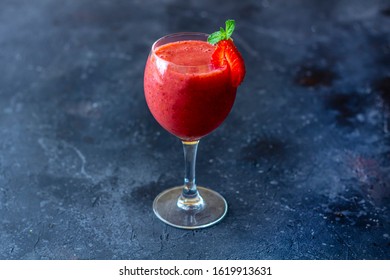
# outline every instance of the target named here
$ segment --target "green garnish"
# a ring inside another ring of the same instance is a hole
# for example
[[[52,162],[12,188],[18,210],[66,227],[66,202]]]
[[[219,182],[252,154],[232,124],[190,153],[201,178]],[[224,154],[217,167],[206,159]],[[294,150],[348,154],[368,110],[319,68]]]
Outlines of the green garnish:
[[[222,40],[226,40],[230,39],[233,32],[235,28],[235,20],[230,19],[225,22],[225,28],[224,30],[221,26],[219,31],[213,33],[208,36],[208,41],[209,43],[214,45],[220,41]]]

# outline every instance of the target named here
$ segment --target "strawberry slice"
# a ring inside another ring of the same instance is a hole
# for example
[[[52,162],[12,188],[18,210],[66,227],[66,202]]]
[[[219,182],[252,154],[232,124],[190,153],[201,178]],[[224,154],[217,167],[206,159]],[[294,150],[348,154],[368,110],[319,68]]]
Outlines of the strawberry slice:
[[[216,68],[228,66],[230,70],[232,85],[237,88],[242,82],[244,78],[246,71],[244,61],[239,51],[238,51],[231,38],[232,33],[235,29],[235,20],[230,19],[225,22],[225,29],[221,27],[220,30],[213,33],[209,35],[207,41],[211,44],[216,45],[215,51],[212,55],[211,62]]]
[[[244,61],[240,53],[236,47],[231,39],[226,39],[224,40],[220,40],[216,45],[215,51],[212,55],[211,62],[216,68],[223,67],[227,64],[229,66],[230,70],[232,85],[237,88],[242,82],[244,78],[246,71]]]

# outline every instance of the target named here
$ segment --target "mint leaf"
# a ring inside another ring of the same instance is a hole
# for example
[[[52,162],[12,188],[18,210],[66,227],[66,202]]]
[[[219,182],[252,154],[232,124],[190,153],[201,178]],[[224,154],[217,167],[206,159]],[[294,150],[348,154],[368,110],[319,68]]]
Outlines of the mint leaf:
[[[219,41],[224,40],[230,39],[231,36],[235,28],[235,20],[230,20],[232,19],[225,21],[225,29],[221,27],[220,26],[220,30],[209,35],[208,40],[209,43],[214,45],[218,43]]]
[[[215,32],[209,35],[207,40],[208,40],[209,43],[214,45],[215,44],[222,40],[223,40],[224,36],[221,32],[222,31],[218,31],[216,32]]]
[[[235,20],[228,20],[225,22],[226,28],[226,39],[229,39],[231,36],[235,28]]]
[[[225,30],[221,27],[220,26],[220,31],[219,31],[221,34],[223,39],[222,40],[226,38],[226,34]]]

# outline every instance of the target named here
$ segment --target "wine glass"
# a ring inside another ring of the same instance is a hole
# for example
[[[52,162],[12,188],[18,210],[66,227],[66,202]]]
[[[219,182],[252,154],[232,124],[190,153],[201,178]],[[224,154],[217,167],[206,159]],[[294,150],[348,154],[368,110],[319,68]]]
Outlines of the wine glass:
[[[225,216],[228,207],[225,199],[218,193],[210,189],[196,185],[195,174],[195,166],[198,144],[200,139],[215,129],[225,120],[233,105],[236,95],[237,88],[230,83],[230,71],[227,65],[216,67],[211,64],[211,56],[215,47],[207,42],[208,34],[183,32],[168,35],[159,39],[153,44],[146,63],[144,75],[144,91],[147,104],[153,116],[163,128],[180,139],[183,145],[185,169],[184,184],[164,191],[157,196],[152,204],[154,212],[160,220],[174,227],[188,229],[194,229],[208,227],[218,222]]]

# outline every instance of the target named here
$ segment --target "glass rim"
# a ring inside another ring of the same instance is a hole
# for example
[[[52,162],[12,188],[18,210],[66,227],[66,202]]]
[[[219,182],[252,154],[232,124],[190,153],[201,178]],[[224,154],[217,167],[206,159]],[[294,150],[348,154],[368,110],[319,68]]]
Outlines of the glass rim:
[[[183,65],[172,62],[160,57],[155,52],[156,47],[157,49],[157,44],[162,42],[163,40],[170,39],[170,38],[174,39],[178,37],[187,37],[186,39],[180,40],[173,40],[161,45],[164,45],[171,42],[183,41],[190,40],[196,40],[195,37],[198,37],[198,38],[203,37],[204,39],[203,41],[207,42],[207,37],[208,39],[209,34],[201,32],[176,32],[178,33],[174,33],[168,34],[156,40],[153,44],[151,48],[151,53],[155,58],[156,59],[162,61],[167,64],[174,65],[175,67],[186,68],[195,68],[204,67],[206,66],[211,67],[213,66],[211,62],[210,60],[210,62],[206,64],[192,65]],[[191,37],[194,37],[194,39],[191,39]]]

